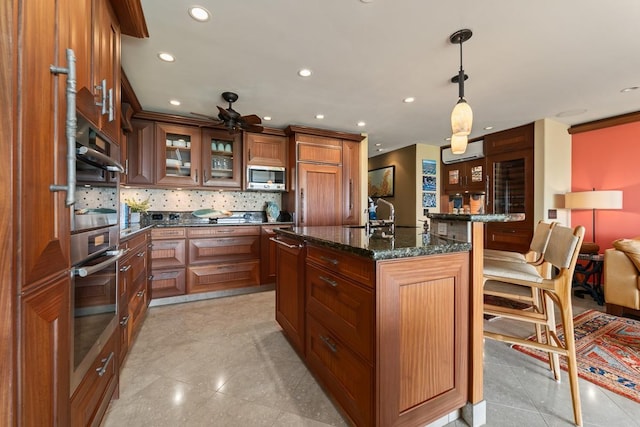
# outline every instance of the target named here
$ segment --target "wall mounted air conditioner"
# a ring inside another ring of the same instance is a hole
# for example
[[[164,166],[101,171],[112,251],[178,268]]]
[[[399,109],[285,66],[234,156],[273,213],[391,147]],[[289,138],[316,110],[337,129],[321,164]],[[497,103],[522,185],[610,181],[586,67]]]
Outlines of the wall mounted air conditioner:
[[[442,162],[446,164],[461,162],[474,159],[483,158],[484,156],[484,145],[482,140],[468,143],[466,150],[463,154],[453,154],[450,147],[442,150]]]

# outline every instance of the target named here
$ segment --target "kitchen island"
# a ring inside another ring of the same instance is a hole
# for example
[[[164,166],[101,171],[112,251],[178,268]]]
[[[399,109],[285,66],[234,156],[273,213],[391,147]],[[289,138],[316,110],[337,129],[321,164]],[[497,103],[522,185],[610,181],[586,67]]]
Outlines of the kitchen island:
[[[277,230],[276,318],[292,346],[300,355],[316,378],[350,422],[359,426],[422,426],[436,422],[444,424],[462,415],[471,426],[483,425],[486,419],[482,388],[482,282],[483,228],[485,222],[520,221],[521,215],[460,215],[436,214],[430,216],[433,226],[430,235],[421,229],[396,227],[392,236],[383,230],[347,227],[297,227]]]
[[[333,227],[305,227],[277,230],[276,317],[289,341],[305,361],[310,370],[351,423],[360,426],[388,426],[393,425],[422,426],[435,421],[453,419],[468,400],[468,373],[469,253],[472,244],[436,237],[414,228],[397,228],[392,236],[380,231],[337,226]]]

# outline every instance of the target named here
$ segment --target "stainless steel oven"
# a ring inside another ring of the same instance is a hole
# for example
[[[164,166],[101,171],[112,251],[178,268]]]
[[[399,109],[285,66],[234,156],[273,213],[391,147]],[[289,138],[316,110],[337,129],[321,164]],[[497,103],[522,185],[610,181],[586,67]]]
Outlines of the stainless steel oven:
[[[71,291],[73,320],[72,325],[71,370],[71,392],[72,394],[115,329],[117,322],[117,299],[118,261],[125,252],[116,248],[119,227],[116,225],[71,235],[72,267],[72,287]]]

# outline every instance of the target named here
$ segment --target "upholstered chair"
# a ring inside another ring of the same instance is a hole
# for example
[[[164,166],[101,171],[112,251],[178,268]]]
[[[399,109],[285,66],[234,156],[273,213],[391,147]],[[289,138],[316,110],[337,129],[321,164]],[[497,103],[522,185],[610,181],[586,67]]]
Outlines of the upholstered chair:
[[[631,314],[640,317],[640,236],[632,239],[620,239],[613,242],[613,248],[604,251],[604,294],[607,313],[619,316]]]

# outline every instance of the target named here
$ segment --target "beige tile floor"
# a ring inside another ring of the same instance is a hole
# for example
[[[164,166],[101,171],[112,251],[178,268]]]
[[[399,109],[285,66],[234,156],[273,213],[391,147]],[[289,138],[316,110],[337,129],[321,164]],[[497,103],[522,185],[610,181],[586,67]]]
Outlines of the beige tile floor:
[[[151,308],[122,370],[120,380],[120,398],[112,402],[103,422],[103,427],[172,426],[309,426],[345,426],[345,422],[283,337],[274,318],[274,291]],[[573,425],[568,380],[564,371],[561,384],[552,380],[544,363],[511,349],[508,345],[487,340],[485,346],[485,398],[487,402],[487,426],[549,427]],[[580,388],[585,426],[622,427],[640,426],[640,405],[580,379]],[[501,318],[484,324],[491,329],[518,330],[514,323]],[[573,300],[576,312],[589,308],[601,309],[589,297]],[[462,427],[467,425],[461,420],[455,420],[448,427]],[[522,330],[523,337],[529,335],[528,330]]]

